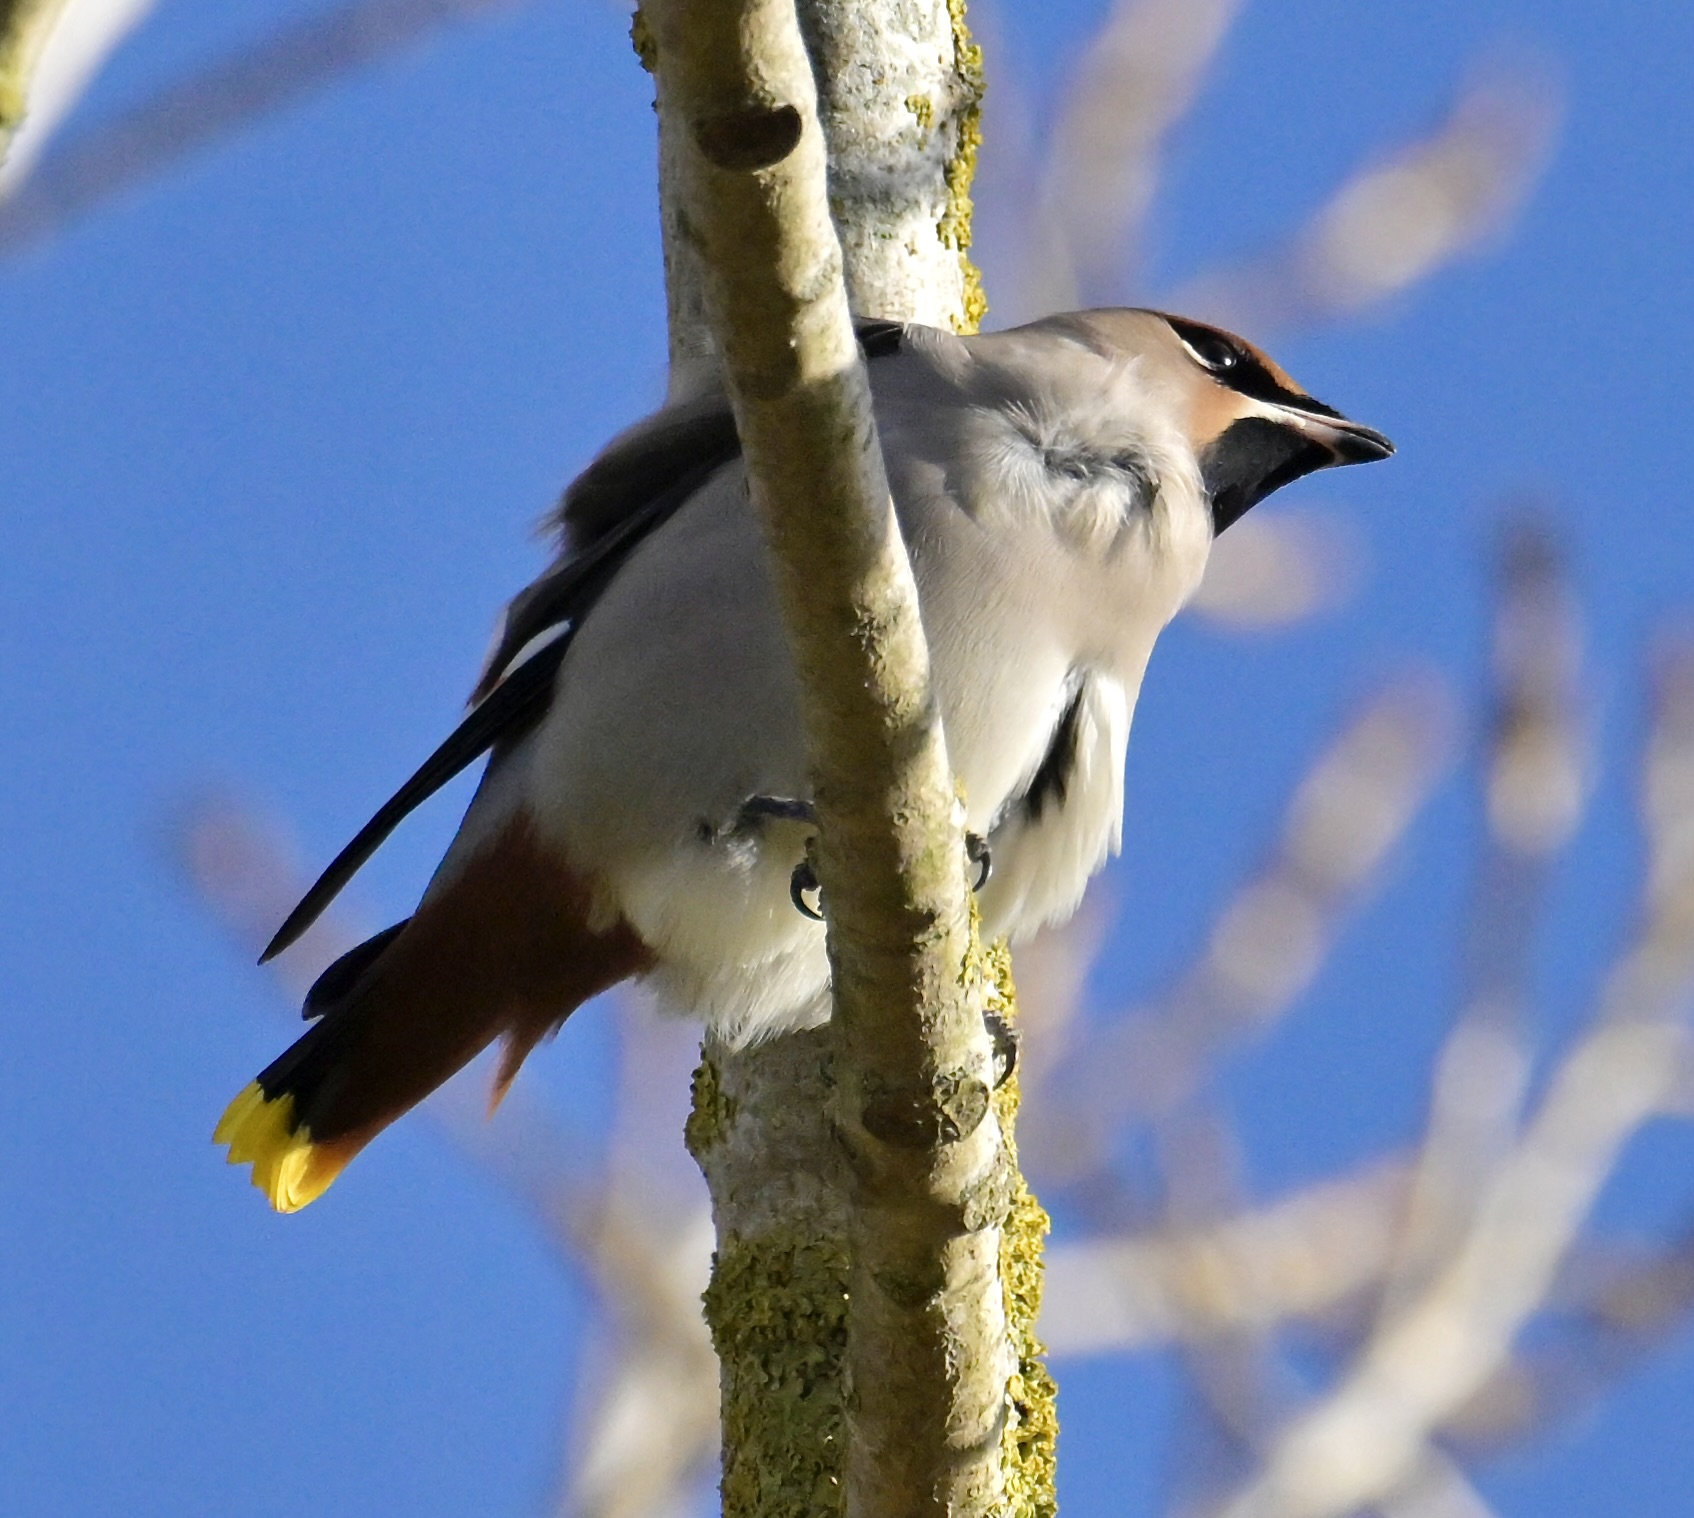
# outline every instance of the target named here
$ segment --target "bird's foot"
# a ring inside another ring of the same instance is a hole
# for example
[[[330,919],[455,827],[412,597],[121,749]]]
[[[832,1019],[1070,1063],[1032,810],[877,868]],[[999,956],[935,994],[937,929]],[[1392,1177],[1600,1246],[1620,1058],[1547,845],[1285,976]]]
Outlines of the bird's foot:
[[[824,921],[820,887],[811,863],[808,858],[797,865],[791,875],[790,896],[795,909],[812,920]],[[967,832],[965,836],[967,858],[977,871],[971,890],[978,893],[989,880],[992,869],[992,857],[986,841],[976,834]],[[761,808],[757,815],[796,815],[788,812],[778,813],[774,809],[777,805],[798,806],[805,804],[780,802],[773,798],[755,798],[743,807],[743,814],[751,813],[757,803]]]

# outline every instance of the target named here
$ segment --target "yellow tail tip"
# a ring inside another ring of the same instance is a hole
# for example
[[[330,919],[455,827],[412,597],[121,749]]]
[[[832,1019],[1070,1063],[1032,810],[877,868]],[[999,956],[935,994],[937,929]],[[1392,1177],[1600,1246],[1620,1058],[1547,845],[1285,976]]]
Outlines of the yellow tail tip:
[[[252,1184],[265,1193],[276,1212],[296,1212],[323,1194],[352,1155],[343,1145],[314,1144],[308,1128],[294,1124],[294,1097],[287,1093],[270,1098],[255,1080],[231,1102],[214,1130],[213,1143],[228,1145],[227,1163],[252,1165]]]

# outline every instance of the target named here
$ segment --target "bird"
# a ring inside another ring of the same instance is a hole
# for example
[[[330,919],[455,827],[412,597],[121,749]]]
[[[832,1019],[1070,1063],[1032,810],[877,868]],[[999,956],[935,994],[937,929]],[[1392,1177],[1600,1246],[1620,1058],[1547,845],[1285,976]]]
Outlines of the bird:
[[[615,437],[566,490],[549,522],[559,538],[555,562],[509,603],[462,723],[339,854],[279,929],[263,960],[292,945],[408,813],[485,753],[489,759],[460,826],[413,913],[332,962],[304,997],[309,1030],[234,1098],[213,1134],[279,1212],[313,1202],[375,1135],[499,1039],[492,1106],[530,1052],[593,995],[635,978],[732,1047],[823,1022],[829,1011],[826,940],[805,867],[812,822],[799,695],[728,397],[719,384],[667,406]],[[982,934],[1014,941],[1069,914],[1120,842],[1130,720],[1155,639],[1199,584],[1213,540],[1268,494],[1315,470],[1390,457],[1389,439],[1315,399],[1257,347],[1215,326],[1154,310],[1115,307],[1057,315],[977,336],[881,319],[856,323],[895,512],[911,559],[939,711],[975,857]]]

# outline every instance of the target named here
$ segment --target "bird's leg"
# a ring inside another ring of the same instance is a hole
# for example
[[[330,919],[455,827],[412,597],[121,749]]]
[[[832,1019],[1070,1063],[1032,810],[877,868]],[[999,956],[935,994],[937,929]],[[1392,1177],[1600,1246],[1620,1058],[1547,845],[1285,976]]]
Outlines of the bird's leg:
[[[816,826],[815,810],[810,802],[795,798],[761,795],[746,799],[736,817],[736,829],[749,830],[770,821],[787,821]],[[790,897],[795,909],[806,917],[819,922],[824,921],[817,878],[808,855],[797,865],[791,874]]]
[[[992,1009],[985,1009],[983,1016],[985,1027],[993,1043],[995,1068],[994,1089],[999,1089],[1013,1074],[1017,1065],[1021,1035],[1006,1018]],[[977,873],[971,889],[979,893],[989,881],[992,871],[992,856],[987,839],[968,830],[965,835],[966,856],[970,863],[976,866]]]

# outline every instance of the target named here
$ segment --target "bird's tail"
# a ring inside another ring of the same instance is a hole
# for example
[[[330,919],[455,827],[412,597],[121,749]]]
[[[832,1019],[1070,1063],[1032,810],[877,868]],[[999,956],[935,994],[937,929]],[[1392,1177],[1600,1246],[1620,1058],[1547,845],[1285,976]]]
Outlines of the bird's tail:
[[[587,893],[523,826],[510,827],[439,891],[433,889],[416,915],[359,946],[327,968],[306,998],[305,1013],[316,1024],[235,1097],[217,1126],[213,1141],[227,1145],[229,1163],[251,1163],[253,1182],[281,1212],[295,1211],[317,1198],[370,1140],[500,1037],[506,1044],[493,1095],[496,1104],[530,1050],[590,996],[647,967],[650,957],[633,931],[621,922],[599,932],[589,930]]]

